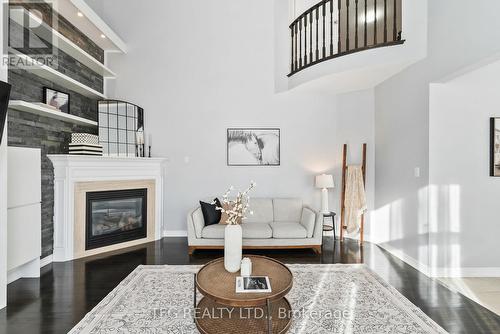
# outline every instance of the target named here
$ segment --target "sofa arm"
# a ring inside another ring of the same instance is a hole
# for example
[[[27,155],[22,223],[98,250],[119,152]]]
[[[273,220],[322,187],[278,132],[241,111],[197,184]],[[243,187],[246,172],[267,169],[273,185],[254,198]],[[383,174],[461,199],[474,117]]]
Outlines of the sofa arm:
[[[191,238],[195,238],[199,239],[202,238],[202,231],[205,225],[201,207],[198,207],[193,210],[189,212],[187,219],[188,229],[188,239]]]
[[[323,214],[310,208],[309,209],[314,211],[315,215],[315,220],[314,229],[312,237],[315,239],[318,239],[320,243],[322,243],[323,233]]]
[[[300,222],[302,226],[306,229],[307,233],[307,237],[309,238],[314,237],[312,236],[316,234],[317,217],[321,215],[311,208],[307,206],[304,206],[302,212],[301,220]]]

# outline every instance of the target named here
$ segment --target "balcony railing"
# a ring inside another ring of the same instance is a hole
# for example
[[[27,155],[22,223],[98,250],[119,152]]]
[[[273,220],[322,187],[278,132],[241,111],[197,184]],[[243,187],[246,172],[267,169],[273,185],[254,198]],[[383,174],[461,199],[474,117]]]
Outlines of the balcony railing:
[[[402,32],[402,14],[401,0],[324,0],[310,8],[295,19],[290,26],[291,36],[291,69],[290,76],[306,68],[324,61],[345,55],[373,48],[395,45],[405,43],[401,36]]]

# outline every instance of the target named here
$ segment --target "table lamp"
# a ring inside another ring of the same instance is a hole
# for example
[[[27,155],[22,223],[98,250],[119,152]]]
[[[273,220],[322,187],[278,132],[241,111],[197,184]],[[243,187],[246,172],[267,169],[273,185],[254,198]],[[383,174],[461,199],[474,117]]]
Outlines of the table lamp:
[[[321,188],[322,190],[322,213],[328,213],[330,212],[328,206],[328,189],[330,188],[334,188],[334,183],[333,176],[328,174],[324,174],[316,176],[315,180],[315,184],[316,188]]]

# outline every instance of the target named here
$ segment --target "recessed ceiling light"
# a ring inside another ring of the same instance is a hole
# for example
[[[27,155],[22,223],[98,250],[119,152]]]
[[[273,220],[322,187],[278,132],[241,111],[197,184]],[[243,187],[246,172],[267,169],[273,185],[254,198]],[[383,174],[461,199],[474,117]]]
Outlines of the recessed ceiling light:
[[[77,14],[78,17],[83,17],[84,16],[83,13],[79,12]]]
[[[103,34],[99,35],[101,36],[101,38],[105,39],[107,37]]]

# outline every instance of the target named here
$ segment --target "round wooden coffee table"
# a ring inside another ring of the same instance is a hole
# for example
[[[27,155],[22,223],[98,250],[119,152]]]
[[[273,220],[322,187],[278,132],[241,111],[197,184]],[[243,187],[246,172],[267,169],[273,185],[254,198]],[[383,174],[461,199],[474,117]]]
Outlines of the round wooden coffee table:
[[[268,293],[236,293],[236,278],[240,273],[230,273],[225,270],[223,258],[216,259],[203,266],[195,276],[195,292],[194,297],[195,313],[195,321],[198,329],[202,334],[223,333],[263,334],[274,333],[286,333],[291,323],[291,307],[288,301],[284,296],[289,292],[293,284],[293,276],[289,269],[283,264],[273,259],[261,256],[248,256],[252,262],[252,276],[269,276],[272,292]],[[200,301],[196,304],[196,289],[204,296]]]

